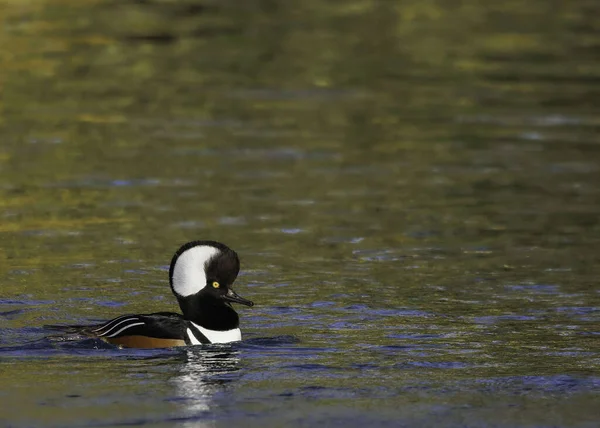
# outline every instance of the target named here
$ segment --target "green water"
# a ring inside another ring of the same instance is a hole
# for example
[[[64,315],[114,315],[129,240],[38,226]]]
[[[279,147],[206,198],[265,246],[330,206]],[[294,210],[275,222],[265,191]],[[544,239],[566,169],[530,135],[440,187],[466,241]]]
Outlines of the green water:
[[[596,1],[549,2],[357,1],[29,1],[0,2],[0,364],[0,425],[5,426],[184,426],[597,427],[600,386],[600,89],[600,7]],[[235,289],[257,305],[239,309],[245,341],[231,346],[154,351],[120,350],[92,341],[69,343],[48,341],[45,324],[89,323],[128,313],[179,310],[168,286],[167,266],[178,245],[197,238],[223,241],[239,253],[243,268]]]

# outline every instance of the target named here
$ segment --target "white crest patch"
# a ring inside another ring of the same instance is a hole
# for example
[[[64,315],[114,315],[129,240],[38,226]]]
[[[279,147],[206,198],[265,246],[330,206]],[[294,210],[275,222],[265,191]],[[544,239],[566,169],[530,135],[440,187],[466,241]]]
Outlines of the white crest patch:
[[[186,297],[197,293],[207,285],[207,281],[205,269],[209,261],[219,253],[219,249],[211,246],[195,246],[183,252],[177,259],[173,270],[172,279],[173,289],[179,296]]]

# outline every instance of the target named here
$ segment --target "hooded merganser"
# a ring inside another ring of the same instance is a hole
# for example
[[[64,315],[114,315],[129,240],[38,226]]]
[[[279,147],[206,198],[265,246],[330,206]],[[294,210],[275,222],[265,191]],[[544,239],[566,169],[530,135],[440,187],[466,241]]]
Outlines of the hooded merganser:
[[[184,244],[175,254],[170,264],[169,277],[171,289],[177,299],[183,315],[171,312],[162,312],[147,314],[124,315],[108,321],[100,325],[80,326],[49,326],[88,337],[99,338],[109,343],[125,347],[144,348],[155,348],[216,343],[227,343],[241,340],[238,315],[231,305],[232,302],[253,306],[253,302],[237,295],[231,288],[239,272],[240,264],[237,254],[224,244],[213,241],[195,241]]]

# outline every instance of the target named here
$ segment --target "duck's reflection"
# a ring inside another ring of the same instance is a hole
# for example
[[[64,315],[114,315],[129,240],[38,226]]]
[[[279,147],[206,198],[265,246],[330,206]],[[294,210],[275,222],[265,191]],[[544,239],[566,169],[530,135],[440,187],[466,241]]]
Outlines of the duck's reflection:
[[[182,363],[178,374],[171,379],[176,388],[178,400],[182,407],[181,416],[186,425],[195,427],[210,426],[214,424],[215,395],[225,393],[233,386],[233,382],[239,378],[239,368],[240,362],[239,351],[232,349],[230,345],[212,345],[208,347],[191,347],[182,352]]]

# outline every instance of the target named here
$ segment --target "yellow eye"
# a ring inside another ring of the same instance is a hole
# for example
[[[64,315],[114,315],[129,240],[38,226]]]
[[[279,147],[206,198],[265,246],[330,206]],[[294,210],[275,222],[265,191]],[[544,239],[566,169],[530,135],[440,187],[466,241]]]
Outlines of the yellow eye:
[[[212,286],[215,288],[219,288],[220,286],[220,284],[219,283],[215,281],[215,282],[212,283]]]

